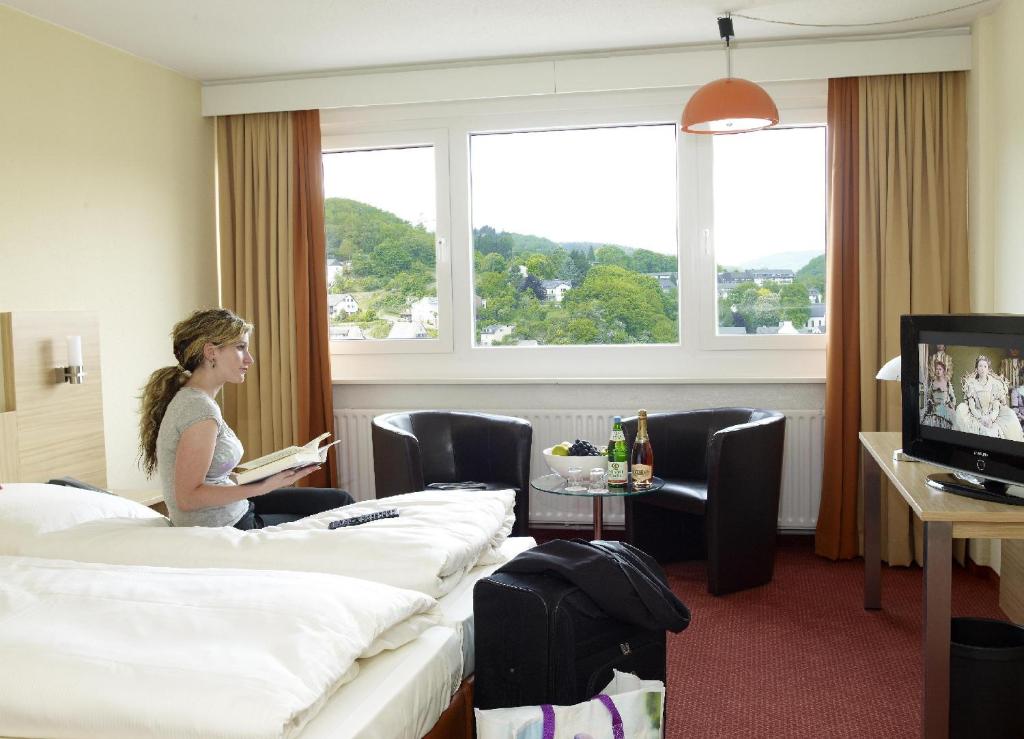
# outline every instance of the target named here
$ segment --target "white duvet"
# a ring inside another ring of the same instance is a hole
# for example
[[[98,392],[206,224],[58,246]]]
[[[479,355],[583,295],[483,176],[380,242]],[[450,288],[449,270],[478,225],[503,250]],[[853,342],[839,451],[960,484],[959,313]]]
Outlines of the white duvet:
[[[336,688],[353,678],[359,669],[356,659],[405,643],[439,620],[435,601],[425,595],[365,581],[313,573],[132,567],[0,556],[0,736],[54,738],[93,736],[109,739],[159,737],[245,738],[288,737],[298,732]]]
[[[439,598],[452,589],[471,567],[500,560],[497,550],[510,533],[514,522],[514,491],[424,491],[359,503],[286,524],[246,533],[232,528],[170,527],[165,518],[155,515],[100,517],[83,515],[65,521],[52,519],[53,505],[108,505],[101,493],[53,491],[51,485],[32,488],[52,497],[49,513],[30,504],[35,499],[29,487],[8,486],[0,495],[0,554],[61,558],[79,561],[181,567],[218,567],[306,571],[345,575],[414,590]],[[398,508],[399,516],[343,528],[328,530],[330,521],[388,508]]]

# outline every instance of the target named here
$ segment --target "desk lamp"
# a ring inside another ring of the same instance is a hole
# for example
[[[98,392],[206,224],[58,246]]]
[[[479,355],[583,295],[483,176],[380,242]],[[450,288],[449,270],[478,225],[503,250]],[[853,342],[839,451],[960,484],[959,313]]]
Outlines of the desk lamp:
[[[896,356],[885,363],[880,369],[876,375],[876,379],[886,381],[901,381],[901,356]],[[918,460],[904,454],[902,449],[896,449],[893,453],[893,461],[898,461],[914,462]]]

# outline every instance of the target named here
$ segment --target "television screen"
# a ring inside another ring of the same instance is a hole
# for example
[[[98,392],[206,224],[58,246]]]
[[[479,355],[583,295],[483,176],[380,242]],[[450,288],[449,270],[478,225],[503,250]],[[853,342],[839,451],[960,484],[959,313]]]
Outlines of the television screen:
[[[1024,442],[1024,388],[1021,375],[1022,365],[1020,346],[975,346],[943,343],[955,337],[930,335],[926,331],[919,342],[919,378],[918,407],[923,435],[956,442],[956,437],[943,434],[944,430],[1016,442]],[[1007,451],[1013,453],[1013,447],[1006,447]]]
[[[959,315],[925,316],[903,316],[901,327],[902,361],[903,427],[904,452],[914,457],[987,478],[1018,484],[1024,483],[1024,317],[1004,315]]]

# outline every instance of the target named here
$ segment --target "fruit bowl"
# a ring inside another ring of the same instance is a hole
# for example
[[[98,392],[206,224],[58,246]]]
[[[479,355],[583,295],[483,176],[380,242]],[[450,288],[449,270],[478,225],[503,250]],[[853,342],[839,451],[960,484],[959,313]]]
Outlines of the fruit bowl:
[[[543,450],[544,457],[550,469],[564,478],[568,477],[568,468],[579,467],[585,475],[589,475],[590,470],[596,467],[600,467],[607,470],[607,456],[568,456],[552,454],[553,446]]]

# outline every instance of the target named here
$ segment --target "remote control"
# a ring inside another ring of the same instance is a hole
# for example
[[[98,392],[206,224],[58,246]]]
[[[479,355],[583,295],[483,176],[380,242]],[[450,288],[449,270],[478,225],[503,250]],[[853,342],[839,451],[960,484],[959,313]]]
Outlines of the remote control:
[[[396,508],[390,508],[371,513],[363,514],[349,518],[332,521],[329,525],[329,529],[334,529],[344,527],[353,526],[381,519],[399,517],[399,510]]]

